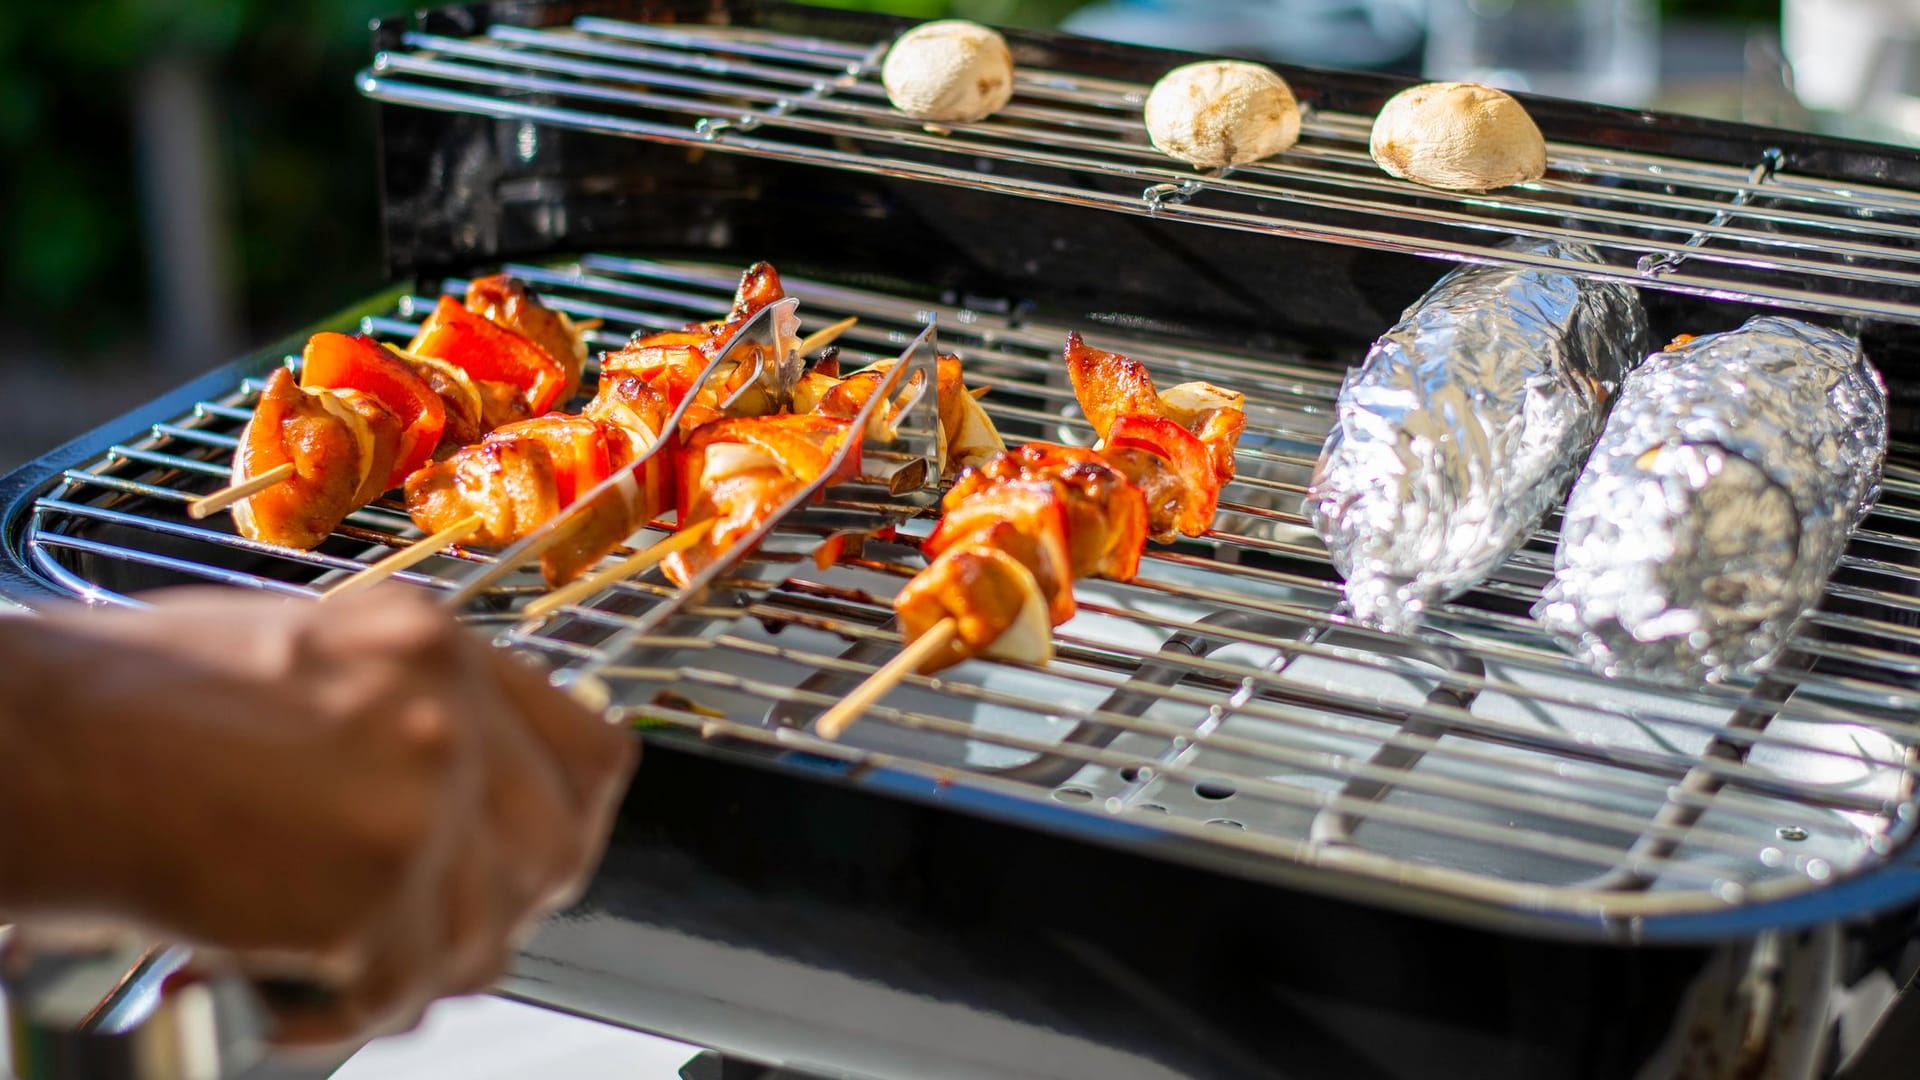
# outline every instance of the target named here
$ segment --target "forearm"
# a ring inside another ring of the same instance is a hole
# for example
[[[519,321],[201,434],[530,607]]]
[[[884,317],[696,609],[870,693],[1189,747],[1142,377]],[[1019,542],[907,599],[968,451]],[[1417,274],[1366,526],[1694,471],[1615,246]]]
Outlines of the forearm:
[[[74,610],[48,616],[0,615],[0,764],[0,917],[16,919],[56,912],[64,915],[125,914],[124,882],[140,871],[134,825],[138,824],[132,758],[140,752],[123,733],[108,730],[90,697],[117,658],[86,631],[90,613]],[[129,715],[127,727],[138,728],[137,716]]]

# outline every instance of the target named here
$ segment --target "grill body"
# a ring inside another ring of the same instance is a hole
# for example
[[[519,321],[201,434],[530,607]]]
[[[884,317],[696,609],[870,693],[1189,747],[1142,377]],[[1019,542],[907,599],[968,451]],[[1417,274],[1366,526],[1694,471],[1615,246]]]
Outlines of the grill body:
[[[1425,887],[1409,860],[1406,882],[1201,841],[1134,811],[1103,816],[1022,789],[1066,791],[1080,760],[1007,769],[983,781],[937,753],[913,770],[750,736],[751,725],[710,737],[674,725],[644,730],[645,762],[589,896],[527,946],[507,993],[755,1058],[833,1075],[1536,1077],[1807,1076],[1836,1064],[1821,1056],[1830,995],[1897,955],[1920,890],[1920,859],[1893,825],[1888,850],[1824,884],[1713,904],[1661,906],[1646,882],[1610,882],[1617,894],[1654,898],[1616,911],[1516,889],[1480,896]],[[383,108],[385,241],[399,289],[316,327],[403,332],[412,295],[506,261],[611,249],[725,265],[770,257],[790,276],[824,281],[822,298],[886,295],[901,312],[924,304],[984,353],[1032,328],[1071,325],[1193,349],[1289,358],[1260,389],[1299,396],[1298,415],[1311,417],[1342,367],[1446,268],[1404,246],[1336,246],[866,173],[621,138],[519,117]],[[377,510],[344,539],[301,561],[179,530],[140,509],[181,478],[205,486],[247,401],[234,388],[298,349],[299,338],[208,376],[0,480],[6,550],[0,591],[31,605],[76,594],[107,602],[152,585],[205,578],[296,593],[392,539],[392,512]],[[1875,147],[1565,103],[1531,103],[1553,136],[1744,169],[1765,162],[1839,182],[1920,189],[1920,156]],[[508,2],[439,11],[377,29],[382,49],[409,49],[409,32],[466,37],[497,27],[557,27],[583,15],[674,25],[741,24],[852,41],[884,41],[900,24],[876,17],[752,5]],[[1835,597],[1837,615],[1870,610],[1885,671],[1914,673],[1915,580],[1909,549],[1873,550],[1873,601]],[[1015,36],[1022,63],[1148,83],[1177,56],[1041,35]],[[570,271],[547,271],[581,316],[685,304],[696,276],[582,263],[626,292],[575,290]],[[1860,326],[1893,392],[1896,437],[1914,438],[1920,329],[1891,317]],[[1665,288],[1647,292],[1657,334],[1735,326],[1757,304]],[[1323,109],[1366,113],[1401,85],[1383,77],[1288,71]],[[1286,532],[1250,529],[1233,560],[1327,578]],[[1658,841],[1696,823],[1664,808],[1626,855],[1665,859]],[[1817,310],[1888,301],[1865,275]],[[1329,211],[1275,201],[1262,211],[1332,228]],[[1009,439],[1044,436],[1053,421],[1013,410]],[[1899,503],[1877,527],[1911,538],[1912,512]],[[1494,619],[1525,607],[1498,592],[1474,603]],[[1842,656],[1821,659],[1821,675],[1865,677]],[[456,563],[412,579],[441,585],[468,568]],[[1113,190],[1112,175],[1088,168],[1084,185]],[[1506,591],[1538,585],[1522,565]],[[1871,815],[1873,802],[1822,807]],[[1898,735],[1882,710],[1860,716]],[[515,107],[550,98],[509,92]]]

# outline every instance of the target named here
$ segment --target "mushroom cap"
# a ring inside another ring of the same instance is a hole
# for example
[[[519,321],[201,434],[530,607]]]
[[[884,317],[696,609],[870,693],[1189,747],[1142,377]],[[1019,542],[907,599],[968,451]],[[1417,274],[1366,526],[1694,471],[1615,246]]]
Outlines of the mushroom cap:
[[[1546,149],[1541,132],[1520,103],[1500,90],[1473,83],[1450,82],[1416,85],[1393,96],[1382,108],[1371,130],[1370,151],[1375,161],[1389,174],[1433,187],[1478,192],[1539,179],[1546,170]]]
[[[940,122],[971,122],[981,119],[1004,107],[1012,95],[1014,66],[1009,48],[999,33],[987,27],[964,20],[942,20],[919,25],[898,38],[884,59],[881,76],[890,101],[899,110],[918,119]]]
[[[1214,60],[1189,64],[1170,71],[1156,83],[1145,102],[1145,121],[1152,144],[1167,155],[1200,167],[1217,167],[1255,161],[1286,149],[1297,141],[1300,127],[1299,107],[1289,86],[1275,71],[1251,62]]]

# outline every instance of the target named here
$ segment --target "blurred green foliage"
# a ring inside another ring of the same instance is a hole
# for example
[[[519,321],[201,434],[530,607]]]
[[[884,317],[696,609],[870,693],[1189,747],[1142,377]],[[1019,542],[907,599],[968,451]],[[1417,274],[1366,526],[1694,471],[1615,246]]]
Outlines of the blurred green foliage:
[[[145,331],[148,287],[134,102],[143,68],[159,55],[185,57],[203,66],[211,81],[214,133],[226,157],[213,166],[224,182],[237,232],[233,266],[248,334],[256,334],[308,319],[378,280],[373,111],[356,100],[350,76],[367,55],[367,20],[393,0],[71,0],[65,3],[12,3],[0,17],[0,150],[8,164],[0,176],[0,288],[8,331],[30,333],[43,345],[73,356],[123,347]]]

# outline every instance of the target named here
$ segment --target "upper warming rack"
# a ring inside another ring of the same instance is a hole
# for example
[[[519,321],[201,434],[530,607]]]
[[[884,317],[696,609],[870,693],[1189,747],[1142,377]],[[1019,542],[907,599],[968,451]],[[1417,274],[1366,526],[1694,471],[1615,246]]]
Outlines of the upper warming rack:
[[[1249,426],[1214,531],[1200,541],[1152,547],[1135,583],[1078,582],[1079,615],[1058,630],[1059,657],[1044,668],[981,660],[907,683],[834,744],[811,733],[812,719],[901,647],[889,600],[922,562],[912,545],[926,522],[851,544],[823,566],[816,518],[788,523],[704,597],[676,592],[654,572],[538,619],[524,616],[525,602],[545,591],[529,572],[498,582],[468,614],[518,646],[600,676],[639,723],[834,777],[1266,876],[1314,882],[1397,904],[1654,937],[1674,920],[1827,889],[1909,858],[1920,803],[1913,717],[1920,674],[1920,457],[1897,448],[1880,502],[1859,531],[1821,606],[1772,677],[1755,685],[1677,688],[1598,678],[1567,659],[1526,614],[1551,565],[1553,533],[1546,529],[1479,590],[1435,608],[1419,633],[1400,638],[1346,625],[1337,615],[1338,582],[1302,512],[1301,497],[1325,429],[1338,375],[1282,356],[1238,355],[1089,329],[1096,345],[1136,354],[1168,382],[1199,377],[1247,391]],[[390,498],[358,512],[318,551],[298,551],[238,538],[224,520],[188,521],[185,502],[220,485],[259,384],[249,381],[168,416],[63,475],[35,504],[20,543],[38,572],[67,590],[114,602],[134,586],[208,580],[309,596],[416,535]],[[790,278],[809,329],[852,314],[849,364],[899,353],[931,321],[987,394],[983,403],[1008,440],[1091,441],[1059,362],[1065,327]],[[570,265],[510,267],[574,317],[606,319],[597,348],[724,309],[738,268],[589,255]],[[461,549],[400,575],[415,586],[451,593],[491,556]],[[361,327],[404,342],[428,304],[418,295],[382,305]],[[825,508],[882,522],[888,494],[834,491]]]
[[[1022,67],[1012,105],[985,122],[927,128],[890,109],[876,73],[888,42],[832,40],[737,27],[658,25],[583,16],[564,29],[497,26],[468,39],[412,31],[360,76],[363,92],[381,101],[712,149],[1236,230],[1456,260],[1557,264],[1550,256],[1517,254],[1500,246],[1514,236],[1589,244],[1605,262],[1579,271],[1689,294],[1920,323],[1920,194],[1793,174],[1779,150],[1764,150],[1740,166],[1641,153],[1616,147],[1549,143],[1549,172],[1541,181],[1484,195],[1441,192],[1394,179],[1376,168],[1367,154],[1370,117],[1316,108],[1313,84],[1295,84],[1306,110],[1300,143],[1273,159],[1231,169],[1195,172],[1154,152],[1139,117],[1146,85]]]

